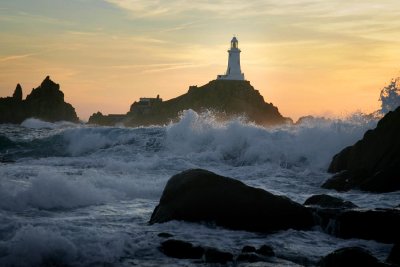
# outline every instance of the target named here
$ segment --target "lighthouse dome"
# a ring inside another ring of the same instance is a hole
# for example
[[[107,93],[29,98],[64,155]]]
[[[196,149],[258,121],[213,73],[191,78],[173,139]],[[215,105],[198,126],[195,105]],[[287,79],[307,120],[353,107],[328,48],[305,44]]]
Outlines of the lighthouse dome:
[[[231,48],[238,48],[238,41],[236,37],[233,37],[231,41]]]

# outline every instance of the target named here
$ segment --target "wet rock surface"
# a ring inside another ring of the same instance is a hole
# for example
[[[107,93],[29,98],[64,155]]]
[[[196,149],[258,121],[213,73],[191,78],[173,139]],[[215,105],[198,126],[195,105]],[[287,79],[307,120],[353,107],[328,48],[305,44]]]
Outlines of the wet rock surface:
[[[285,197],[274,195],[264,190],[248,186],[241,182],[228,177],[224,177],[208,171],[199,169],[196,169],[183,172],[173,176],[168,182],[161,197],[159,205],[154,210],[149,223],[161,223],[173,220],[179,220],[193,222],[211,222],[223,227],[236,230],[243,230],[259,232],[269,232],[291,228],[296,229],[310,229],[313,225],[313,220],[311,212],[306,208],[299,204]]]

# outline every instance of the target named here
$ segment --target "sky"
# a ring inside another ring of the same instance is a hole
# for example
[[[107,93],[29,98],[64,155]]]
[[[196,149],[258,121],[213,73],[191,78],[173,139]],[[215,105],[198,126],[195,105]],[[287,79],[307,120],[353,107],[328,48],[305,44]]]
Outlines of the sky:
[[[400,4],[399,0],[234,0],[39,0],[0,0],[0,97],[10,96],[18,82],[23,86],[24,97],[48,75],[60,85],[66,100],[74,106],[80,118],[86,121],[92,113],[100,111],[104,114],[126,113],[132,103],[140,97],[154,97],[158,95],[165,100],[173,98],[187,92],[189,85],[203,85],[226,71],[229,45],[233,35],[237,36],[241,52],[241,66],[246,78],[263,95],[266,102],[273,103],[283,115],[295,119],[307,115],[334,117],[343,117],[359,111],[367,113],[380,109],[379,92],[393,78],[400,75]]]

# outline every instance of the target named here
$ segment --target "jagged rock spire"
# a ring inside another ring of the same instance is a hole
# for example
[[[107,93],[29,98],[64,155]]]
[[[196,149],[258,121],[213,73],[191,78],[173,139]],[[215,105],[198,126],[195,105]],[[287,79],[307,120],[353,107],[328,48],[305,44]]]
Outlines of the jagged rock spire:
[[[22,101],[23,96],[22,89],[21,85],[18,83],[12,97],[14,97],[12,98],[18,101]]]

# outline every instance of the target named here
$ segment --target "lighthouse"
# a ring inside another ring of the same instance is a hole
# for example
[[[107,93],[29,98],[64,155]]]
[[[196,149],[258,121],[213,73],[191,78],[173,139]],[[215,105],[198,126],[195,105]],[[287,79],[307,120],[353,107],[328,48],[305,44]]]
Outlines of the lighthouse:
[[[231,41],[231,45],[230,50],[228,50],[229,57],[228,58],[228,65],[227,70],[225,75],[218,75],[217,78],[219,80],[244,80],[244,75],[241,71],[240,62],[240,54],[241,50],[238,47],[238,41],[236,37],[233,37]]]

